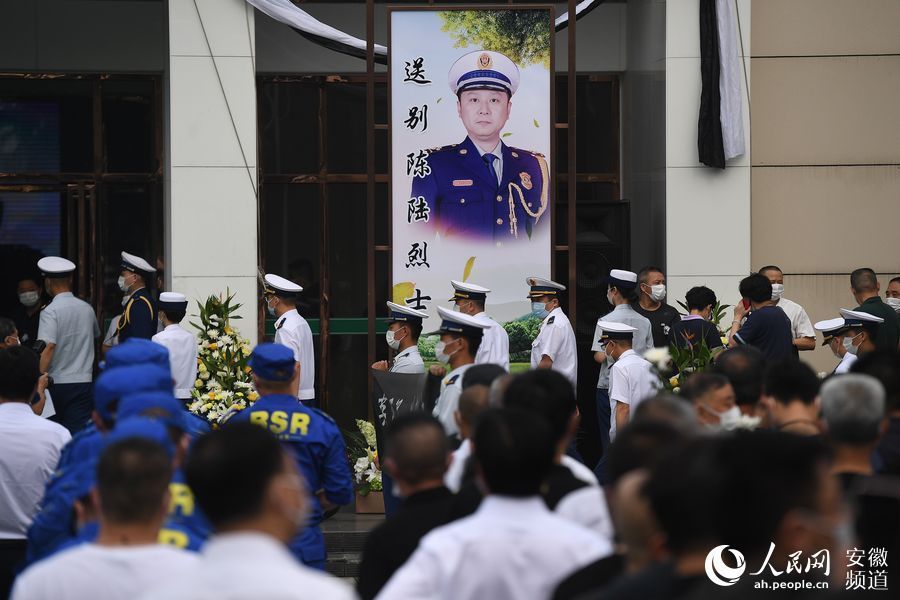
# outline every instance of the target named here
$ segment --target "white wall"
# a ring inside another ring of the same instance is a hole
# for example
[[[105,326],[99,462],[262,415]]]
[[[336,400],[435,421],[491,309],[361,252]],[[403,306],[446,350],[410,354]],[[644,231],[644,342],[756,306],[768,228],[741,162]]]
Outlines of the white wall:
[[[165,2],[151,2],[136,0],[118,0],[114,2],[103,2],[83,0],[0,0],[0,69],[6,71],[141,72],[163,72],[166,62],[166,29]]]
[[[673,0],[666,3],[666,255],[670,303],[683,298],[686,291],[696,285],[705,285],[716,291],[720,300],[732,305],[739,299],[738,282],[750,272],[750,136],[748,103],[742,79],[742,105],[747,153],[730,161],[724,171],[703,166],[698,161],[697,130],[701,86],[699,36],[699,0]],[[749,73],[750,38],[750,0],[738,0],[744,46],[743,61]]]
[[[169,53],[166,80],[166,196],[167,288],[186,294],[191,301],[230,290],[244,306],[239,312],[242,319],[237,325],[243,335],[256,344],[257,253],[256,146],[257,131],[254,50],[254,12],[243,0],[195,0],[176,0],[169,0]]]
[[[285,25],[257,12],[256,17],[257,47],[257,70],[261,73],[350,73],[365,72],[366,66],[365,60],[344,55],[322,47],[304,38]],[[578,44],[576,60],[579,71],[597,71],[612,72],[623,71],[625,67],[625,28],[626,4],[603,4],[578,22]],[[323,22],[365,40],[365,4],[344,4],[304,3],[301,8]],[[386,5],[378,4],[375,9],[375,37],[377,43],[387,44]],[[555,58],[557,72],[567,69],[566,30],[556,35]],[[557,4],[557,14],[565,10],[565,4]],[[380,72],[386,69],[381,66],[377,66]]]

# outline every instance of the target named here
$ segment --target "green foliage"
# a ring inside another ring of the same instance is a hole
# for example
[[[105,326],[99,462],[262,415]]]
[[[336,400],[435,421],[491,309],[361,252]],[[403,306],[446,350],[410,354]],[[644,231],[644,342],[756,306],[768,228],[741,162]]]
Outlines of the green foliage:
[[[539,333],[541,323],[541,319],[534,317],[529,317],[525,319],[509,322],[503,325],[503,326],[509,337],[509,343],[510,359],[512,362],[521,361],[530,361],[530,356],[532,343]]]
[[[440,338],[437,336],[434,335],[430,336],[421,336],[418,342],[418,346],[420,354],[424,362],[436,361],[435,347]]]
[[[677,386],[670,380],[671,387],[680,387],[684,382],[685,377],[693,373],[703,372],[708,370],[712,367],[716,353],[710,350],[705,340],[701,340],[699,344],[690,344],[685,348],[681,348],[673,344],[670,348],[670,353],[672,362],[677,371]]]
[[[455,48],[474,46],[506,55],[522,69],[532,64],[540,64],[549,69],[552,27],[546,10],[524,9],[523,10],[471,11],[443,11],[439,14],[444,22],[442,29],[456,39]]]

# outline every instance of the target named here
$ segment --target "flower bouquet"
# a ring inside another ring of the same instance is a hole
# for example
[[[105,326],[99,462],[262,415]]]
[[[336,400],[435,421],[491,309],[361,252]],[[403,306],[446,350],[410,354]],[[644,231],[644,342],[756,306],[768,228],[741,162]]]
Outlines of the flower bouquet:
[[[382,492],[382,472],[378,460],[375,428],[373,424],[365,420],[357,419],[356,423],[360,433],[344,433],[348,440],[348,453],[357,489],[360,496],[365,496],[372,492]]]
[[[191,323],[199,332],[198,373],[188,406],[189,411],[205,419],[215,426],[233,412],[245,408],[259,397],[252,384],[248,362],[251,351],[248,340],[242,337],[231,325],[231,321],[240,318],[235,313],[242,305],[233,303],[234,295],[226,292],[226,297],[211,295],[203,305],[198,300],[200,323]]]

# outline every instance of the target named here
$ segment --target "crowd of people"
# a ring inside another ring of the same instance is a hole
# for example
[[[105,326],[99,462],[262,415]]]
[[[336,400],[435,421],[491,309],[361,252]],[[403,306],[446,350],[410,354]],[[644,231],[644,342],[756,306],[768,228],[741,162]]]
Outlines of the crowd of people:
[[[386,340],[394,359],[371,365],[374,370],[441,377],[433,410],[400,415],[385,430],[383,468],[387,519],[367,536],[356,587],[325,574],[327,551],[320,524],[355,495],[345,444],[339,426],[316,406],[311,328],[296,310],[303,287],[273,273],[265,277],[262,298],[276,319],[275,343],[259,343],[248,360],[258,400],[213,428],[184,408],[198,368],[196,340],[179,325],[188,307],[184,295],[151,292],[154,269],[141,258],[123,252],[120,287],[128,297],[103,357],[93,354],[101,332],[91,307],[72,294],[73,263],[58,257],[41,258],[42,286],[53,301],[33,312],[32,285],[19,284],[26,321],[0,319],[0,597],[19,599],[355,598],[539,599],[744,597],[781,586],[801,596],[890,590],[890,560],[900,548],[900,278],[891,281],[882,300],[877,275],[869,269],[854,270],[850,282],[856,309],[836,309],[835,318],[813,324],[802,307],[783,297],[783,271],[770,265],[742,280],[732,322],[719,332],[717,295],[705,286],[687,291],[685,316],[665,303],[665,276],[661,268],[611,271],[605,281],[612,310],[598,321],[591,353],[600,368],[596,397],[603,452],[599,465],[583,465],[574,444],[581,420],[575,393],[578,354],[571,324],[562,310],[565,285],[531,276],[524,292],[541,324],[526,373],[509,374],[509,338],[486,313],[488,287],[452,281],[454,310],[439,309],[437,365],[426,366],[417,348],[428,314],[391,302]],[[664,391],[669,376],[650,351],[666,347],[709,355],[709,366],[679,374],[677,394]],[[840,362],[824,380],[799,357],[816,347],[817,330]]]

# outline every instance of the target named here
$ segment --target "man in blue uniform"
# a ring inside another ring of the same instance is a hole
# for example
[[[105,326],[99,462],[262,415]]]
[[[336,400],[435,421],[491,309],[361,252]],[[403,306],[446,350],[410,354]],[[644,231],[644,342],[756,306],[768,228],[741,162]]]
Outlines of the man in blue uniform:
[[[155,280],[156,269],[142,258],[123,251],[121,255],[121,274],[118,280],[119,288],[130,297],[119,320],[117,336],[119,343],[133,337],[149,339],[159,331],[156,302],[150,290],[147,286]]]
[[[261,397],[252,405],[233,416],[228,422],[249,422],[266,428],[277,436],[284,446],[294,457],[311,493],[310,503],[311,509],[305,527],[290,544],[291,551],[303,564],[324,570],[326,556],[325,541],[319,526],[325,510],[351,502],[353,498],[353,486],[343,438],[336,423],[323,412],[303,405],[293,392],[297,387],[299,369],[291,349],[279,344],[260,344],[254,350],[249,362],[253,375],[254,385]]]
[[[546,224],[549,219],[541,219],[548,207],[550,178],[547,162],[541,154],[507,146],[501,140],[501,133],[508,119],[512,105],[511,100],[519,85],[519,71],[515,64],[502,53],[481,50],[465,54],[455,62],[448,74],[449,86],[458,99],[458,113],[468,135],[461,143],[429,151],[426,167],[414,173],[410,198],[410,210],[416,221],[427,220],[441,235],[486,238],[501,243],[518,239],[529,239],[540,223]]]

